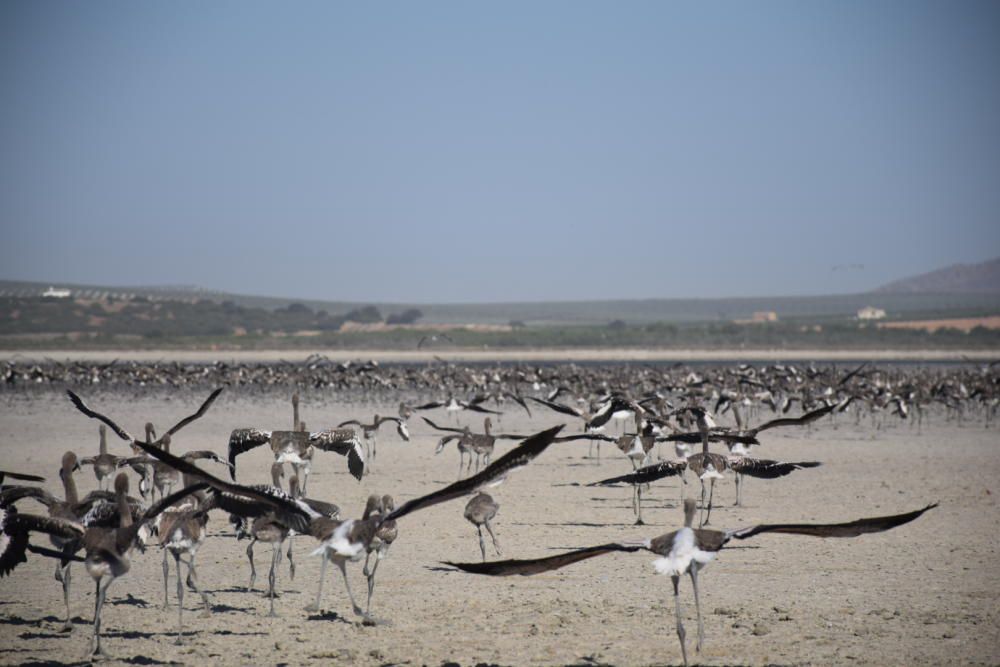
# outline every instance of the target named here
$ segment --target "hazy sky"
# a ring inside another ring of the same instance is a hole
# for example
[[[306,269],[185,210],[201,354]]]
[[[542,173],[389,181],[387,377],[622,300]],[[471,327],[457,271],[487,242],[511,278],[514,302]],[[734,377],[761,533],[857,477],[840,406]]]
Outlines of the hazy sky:
[[[860,291],[907,274],[1000,256],[1000,2],[501,2],[290,3],[280,2],[7,2],[0,3],[0,278],[102,284],[190,284],[245,293],[352,300],[469,301],[800,294]]]

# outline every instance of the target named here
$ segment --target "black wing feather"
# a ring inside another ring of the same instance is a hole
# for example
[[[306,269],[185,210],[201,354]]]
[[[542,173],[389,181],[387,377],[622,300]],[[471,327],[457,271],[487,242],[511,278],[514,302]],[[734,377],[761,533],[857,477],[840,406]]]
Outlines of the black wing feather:
[[[584,548],[545,558],[516,560],[512,559],[489,562],[458,563],[445,561],[445,564],[455,567],[466,572],[491,576],[508,576],[515,575],[528,576],[558,569],[584,560],[614,552],[635,552],[644,547],[611,543],[602,545]]]
[[[666,461],[642,467],[628,474],[611,478],[588,484],[588,486],[608,486],[622,483],[635,484],[644,484],[664,478],[681,474],[687,467],[686,461]]]
[[[860,519],[851,522],[831,524],[763,524],[728,532],[725,538],[746,539],[765,532],[774,532],[804,535],[825,538],[835,537],[839,538],[856,537],[865,534],[885,531],[913,521],[927,511],[938,506],[938,503],[933,503],[922,509],[902,514]]]
[[[336,453],[347,457],[349,473],[360,482],[364,474],[365,461],[361,443],[352,429],[340,429],[336,430],[327,430],[309,434],[309,443],[319,449]]]
[[[439,426],[429,419],[425,417],[421,416],[421,419],[433,428],[440,431],[443,431],[459,433],[464,433],[464,429],[461,429],[446,427]]]
[[[520,395],[507,392],[505,392],[504,395],[512,399],[526,411],[529,418],[533,416],[532,415],[530,409],[524,399]]]
[[[493,410],[482,407],[480,405],[472,403],[465,403],[463,406],[464,409],[487,414],[501,415],[504,414],[500,411]]]
[[[210,474],[191,463],[173,455],[152,445],[142,442],[136,442],[136,445],[152,456],[168,464],[182,473],[203,481],[216,489],[238,495],[251,497],[270,505],[281,514],[283,521],[287,521],[289,526],[299,532],[304,532],[309,520],[308,514],[294,503],[260,492],[250,487],[229,483]]]
[[[14,529],[35,532],[40,532],[68,539],[78,539],[84,536],[85,528],[77,522],[61,518],[11,512],[8,522]]]
[[[183,457],[189,460],[207,460],[225,465],[227,463],[214,452],[210,450],[192,450],[184,453]]]
[[[192,422],[202,417],[209,408],[214,402],[218,396],[224,389],[224,387],[219,387],[210,394],[200,407],[197,412],[183,419],[166,432],[164,436],[171,436]]]
[[[151,520],[164,511],[189,495],[196,492],[208,489],[210,485],[206,482],[200,482],[191,485],[171,494],[152,505],[145,511],[137,523],[138,525]]]
[[[527,399],[534,401],[554,411],[579,418],[583,416],[580,410],[563,404],[534,397],[528,396]]]
[[[236,481],[236,457],[239,455],[269,442],[271,437],[269,432],[253,428],[240,428],[232,431],[230,437],[228,445],[228,458],[230,466],[230,473],[232,481]]]
[[[55,503],[59,502],[57,498],[41,487],[15,486],[9,486],[0,491],[0,508],[17,502],[25,498],[32,498],[48,507]]]
[[[525,465],[540,454],[551,444],[555,437],[562,429],[563,424],[534,435],[498,459],[483,470],[472,476],[454,483],[444,488],[421,497],[408,501],[386,516],[383,521],[396,520],[414,511],[464,496],[488,484],[504,477],[512,471]]]
[[[77,409],[90,418],[98,419],[109,427],[123,440],[134,442],[135,438],[109,418],[104,415],[90,409],[77,394],[70,390],[67,391],[68,396]]]
[[[838,406],[835,404],[824,406],[795,418],[780,418],[769,421],[750,431],[754,434],[772,428],[783,426],[802,426],[817,420],[833,411]]]
[[[273,513],[274,509],[273,505],[245,495],[214,489],[203,507],[207,510],[218,509],[242,517],[250,517],[254,518]],[[262,493],[268,493],[280,497],[276,488],[263,485],[252,485],[253,489]]]
[[[6,478],[9,478],[14,480],[44,482],[45,478],[40,476],[0,470],[0,482]]]
[[[64,562],[70,561],[81,562],[85,562],[85,558],[74,554],[70,554],[64,551],[51,549],[38,546],[30,543],[26,545],[27,551],[46,557],[59,559]]]
[[[866,361],[860,365],[860,366],[846,374],[838,383],[838,386],[842,386],[852,378],[862,371],[862,370],[871,363]]]
[[[755,478],[772,479],[785,476],[798,469],[813,468],[820,466],[821,462],[784,462],[772,460],[745,457],[734,461],[730,461],[730,467],[734,472],[748,475]]]

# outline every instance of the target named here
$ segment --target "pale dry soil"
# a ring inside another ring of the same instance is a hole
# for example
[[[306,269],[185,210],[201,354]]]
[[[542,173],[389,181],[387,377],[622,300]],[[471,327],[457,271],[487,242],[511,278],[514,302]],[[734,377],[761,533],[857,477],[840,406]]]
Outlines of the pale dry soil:
[[[1000,658],[1000,583],[997,433],[977,421],[958,426],[935,414],[919,433],[913,425],[889,419],[883,428],[849,415],[823,421],[810,430],[770,431],[758,456],[789,460],[822,460],[824,466],[772,481],[749,481],[743,508],[735,508],[731,477],[717,488],[713,527],[728,528],[760,522],[834,521],[907,511],[937,500],[941,506],[912,523],[891,532],[843,541],[767,534],[724,550],[701,577],[706,646],[694,654],[694,603],[689,579],[683,582],[682,598],[692,660],[709,664],[995,664]],[[132,570],[111,587],[104,617],[106,648],[119,659],[137,664],[438,664],[446,663],[662,665],[680,663],[669,578],[654,576],[649,553],[609,555],[535,577],[487,578],[447,570],[439,561],[480,558],[475,529],[462,518],[463,501],[453,501],[401,519],[399,539],[382,565],[372,611],[384,622],[372,627],[355,623],[337,570],[328,571],[325,616],[303,611],[314,595],[320,566],[308,537],[296,539],[297,576],[290,581],[285,560],[279,575],[278,619],[266,618],[267,600],[262,597],[271,547],[257,546],[257,590],[247,593],[246,541],[237,544],[223,514],[212,515],[209,537],[198,555],[200,576],[215,609],[210,619],[199,618],[200,600],[192,591],[185,596],[185,644],[175,646],[175,581],[170,581],[170,609],[164,612],[160,550],[134,554]],[[493,492],[501,507],[495,526],[505,557],[539,557],[567,548],[659,535],[680,525],[678,481],[654,483],[645,512],[647,527],[634,527],[628,488],[590,488],[584,484],[631,469],[619,452],[604,445],[600,464],[587,458],[586,443],[555,445]],[[50,560],[34,556],[0,584],[0,663],[78,663],[87,657],[94,597],[93,584],[80,565],[74,565],[74,632],[61,635],[62,594]],[[455,480],[459,453],[451,446],[435,457],[436,435],[414,417],[412,443],[402,443],[390,427],[382,431],[374,472],[359,483],[347,475],[343,458],[319,453],[309,485],[310,495],[342,504],[346,516],[358,516],[368,493],[391,493],[399,503]],[[98,425],[76,412],[60,393],[0,395],[0,468],[48,475],[48,489],[61,493],[56,466],[62,452],[96,453]],[[229,389],[205,417],[174,437],[174,451],[211,448],[223,455],[233,427],[288,428],[292,419],[285,394],[252,395]],[[193,410],[203,395],[93,394],[91,403],[137,433],[148,419],[162,430]],[[393,407],[335,404],[322,392],[303,392],[303,420],[316,429]],[[498,428],[510,432],[534,431],[560,422],[556,415],[541,411],[529,420],[519,408],[504,415]],[[272,454],[264,447],[239,457],[239,481],[265,483]],[[90,469],[77,474],[82,493],[96,487]],[[365,590],[359,564],[349,570],[356,594]],[[114,440],[111,451],[126,454],[125,444]],[[477,415],[459,418],[482,427]]]

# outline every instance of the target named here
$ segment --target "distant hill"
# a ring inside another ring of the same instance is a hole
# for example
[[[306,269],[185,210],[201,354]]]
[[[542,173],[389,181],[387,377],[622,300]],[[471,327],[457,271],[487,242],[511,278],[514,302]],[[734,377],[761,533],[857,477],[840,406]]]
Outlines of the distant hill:
[[[989,261],[976,264],[957,264],[941,269],[891,282],[875,290],[879,294],[907,294],[922,293],[953,294],[957,293],[968,294],[1000,294],[1000,257]]]
[[[662,322],[686,323],[701,322],[725,322],[752,318],[755,312],[774,312],[780,320],[819,320],[854,317],[858,310],[867,306],[882,308],[893,318],[965,317],[1000,313],[1000,289],[961,292],[958,288],[950,292],[939,289],[917,292],[905,289],[883,289],[867,293],[810,296],[781,296],[699,299],[621,299],[617,300],[440,304],[332,301],[243,295],[186,286],[144,287],[101,286],[0,280],[0,300],[39,297],[50,287],[71,291],[72,300],[93,301],[130,301],[141,298],[153,303],[177,302],[194,305],[202,301],[224,306],[222,321],[229,322],[234,307],[275,312],[293,309],[293,315],[304,307],[314,312],[321,321],[316,323],[299,322],[305,329],[332,326],[334,320],[374,305],[385,318],[417,307],[422,312],[420,323],[430,325],[482,324],[487,325],[506,325],[513,320],[533,326],[602,325],[618,320],[631,324]],[[269,318],[262,312],[246,329],[258,328]],[[992,261],[994,276],[1000,266],[1000,260]]]

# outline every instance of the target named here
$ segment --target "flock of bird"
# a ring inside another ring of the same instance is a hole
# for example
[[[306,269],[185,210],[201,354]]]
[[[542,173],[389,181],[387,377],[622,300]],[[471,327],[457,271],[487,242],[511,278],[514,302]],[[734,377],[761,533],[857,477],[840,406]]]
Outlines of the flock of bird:
[[[699,625],[696,649],[700,650],[704,637],[699,597],[699,574],[725,545],[764,533],[849,538],[905,525],[936,505],[900,514],[831,524],[763,524],[726,531],[709,529],[715,482],[731,472],[736,480],[736,505],[741,503],[743,476],[770,480],[820,465],[820,462],[759,459],[752,454],[769,432],[779,428],[815,428],[824,419],[871,419],[873,428],[883,428],[885,419],[918,421],[932,402],[944,406],[946,420],[995,417],[1000,381],[993,368],[881,369],[744,365],[719,368],[442,365],[352,368],[311,359],[306,364],[276,366],[271,373],[217,364],[193,373],[178,364],[167,386],[200,386],[208,378],[299,377],[291,386],[318,387],[300,375],[320,372],[352,378],[370,391],[393,390],[396,401],[406,393],[451,392],[443,400],[399,402],[398,415],[352,420],[311,432],[299,418],[299,391],[292,396],[293,416],[291,430],[233,429],[225,457],[207,449],[187,452],[171,451],[172,438],[182,429],[203,417],[224,388],[214,389],[199,409],[157,437],[155,426],[146,423],[143,437],[135,437],[117,419],[91,406],[104,392],[91,391],[86,399],[67,389],[68,400],[85,416],[99,421],[100,449],[95,457],[66,452],[61,462],[62,499],[28,482],[44,481],[40,477],[0,470],[0,576],[8,576],[30,553],[56,560],[55,577],[63,584],[67,629],[71,629],[71,565],[82,561],[96,588],[91,658],[106,657],[101,644],[101,614],[109,586],[129,572],[133,551],[159,545],[162,551],[164,608],[169,602],[170,558],[174,559],[178,616],[177,641],[183,639],[183,602],[185,587],[196,591],[209,615],[209,598],[200,587],[196,558],[213,510],[227,515],[238,539],[248,539],[249,590],[255,583],[254,547],[258,542],[272,545],[267,594],[275,615],[276,580],[283,554],[294,577],[293,538],[309,541],[322,566],[312,611],[323,611],[323,586],[328,562],[340,570],[354,613],[368,622],[379,564],[399,537],[399,521],[412,513],[448,501],[469,497],[462,514],[477,530],[483,562],[447,564],[462,571],[489,576],[540,574],[608,553],[647,550],[657,555],[655,572],[671,576],[676,604],[676,628],[684,661],[687,662],[686,632],[682,624],[678,580],[690,576]],[[593,482],[595,485],[632,487],[635,524],[643,525],[642,492],[658,480],[678,476],[683,495],[689,472],[698,479],[700,502],[682,496],[684,523],[678,530],[640,541],[606,543],[538,559],[488,560],[483,527],[501,555],[493,524],[500,508],[487,491],[555,443],[586,440],[609,443],[629,461],[633,471]],[[373,472],[379,429],[391,423],[400,439],[410,441],[409,422],[419,412],[423,422],[440,434],[436,454],[454,442],[460,454],[458,481],[397,506],[390,495],[371,495],[360,518],[344,518],[337,504],[308,496],[309,472],[319,451],[344,457],[349,472],[357,479]],[[562,433],[564,425],[531,434],[493,432],[493,422],[513,403],[531,418],[533,408],[578,419],[579,433]],[[90,367],[60,365],[64,382],[73,373],[79,393],[100,384],[120,391],[125,379],[158,375],[131,363]],[[257,447],[269,445],[271,485],[247,485],[238,483],[237,456]],[[442,425],[429,416],[436,409],[457,420],[458,413],[485,413],[482,434],[467,426]],[[364,560],[367,597],[363,608],[350,588],[347,564]],[[99,489],[80,497],[75,477],[81,466],[92,466]],[[8,364],[8,384],[30,381],[38,372]],[[117,456],[108,452],[108,429],[129,446],[130,456]],[[494,460],[497,441],[518,442]],[[48,535],[51,549],[32,542],[32,533]],[[139,498],[131,496],[129,470],[138,477]],[[22,503],[36,501],[48,511],[32,514]],[[732,415],[733,427],[717,425],[723,415]],[[748,425],[769,410],[774,415],[755,426]],[[212,467],[228,468],[228,475],[217,475]],[[725,445],[725,453],[711,450],[713,444]]]

